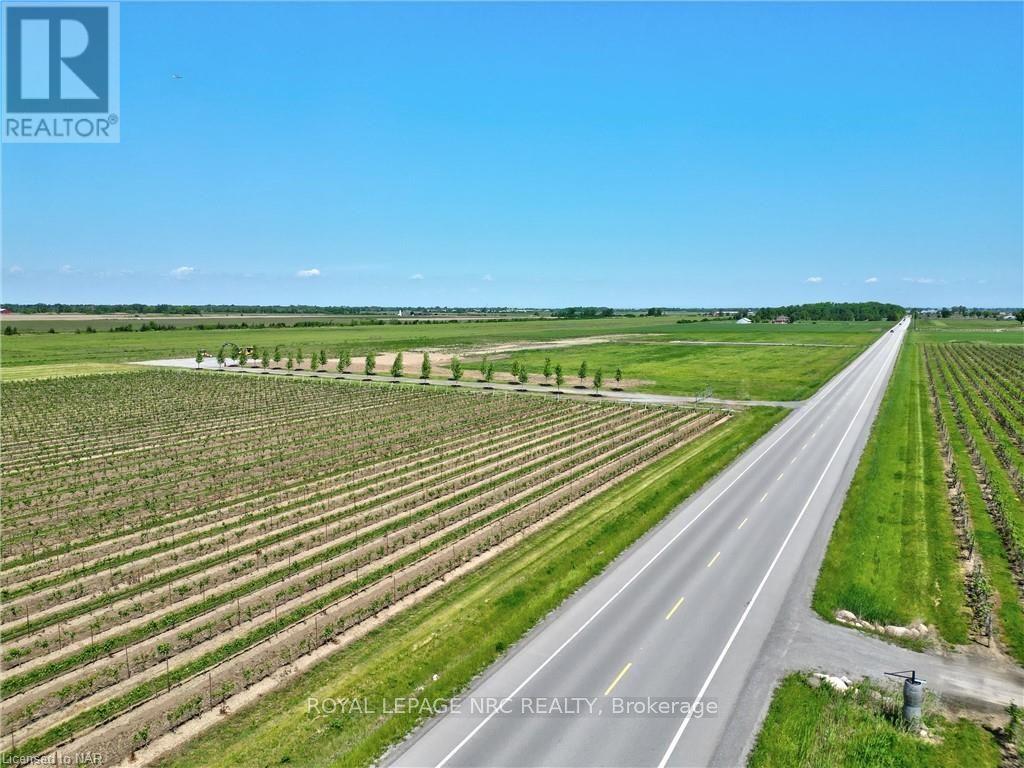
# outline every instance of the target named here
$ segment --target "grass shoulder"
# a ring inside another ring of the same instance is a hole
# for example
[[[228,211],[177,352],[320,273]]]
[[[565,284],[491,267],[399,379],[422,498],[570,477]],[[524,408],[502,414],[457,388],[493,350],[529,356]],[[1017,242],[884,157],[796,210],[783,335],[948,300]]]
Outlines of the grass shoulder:
[[[958,547],[948,501],[935,424],[929,408],[919,347],[909,342],[902,350],[829,543],[813,598],[813,607],[825,620],[834,621],[837,610],[849,610],[862,619],[886,625],[906,625],[919,620],[937,629],[944,641],[956,644],[967,642],[967,624],[963,579],[958,566]]]
[[[840,692],[825,684],[813,688],[804,674],[796,673],[783,679],[776,690],[765,721],[748,761],[749,768],[842,768],[846,766],[862,768],[950,768],[1000,766],[1002,750],[995,735],[979,725],[965,719],[951,720],[934,711],[930,711],[926,700],[924,723],[929,734],[927,739],[906,729],[898,718],[898,692],[891,688],[880,688],[865,682],[857,683],[845,692]]]

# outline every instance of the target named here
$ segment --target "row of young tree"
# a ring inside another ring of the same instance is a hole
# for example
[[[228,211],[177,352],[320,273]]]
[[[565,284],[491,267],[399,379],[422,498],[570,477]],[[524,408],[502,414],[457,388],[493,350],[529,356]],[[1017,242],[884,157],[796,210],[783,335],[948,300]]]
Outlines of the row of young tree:
[[[239,366],[247,366],[253,360],[264,369],[283,367],[288,370],[326,370],[329,359],[325,350],[314,351],[307,357],[301,347],[295,353],[282,351],[281,346],[271,349],[266,347],[250,356],[246,348],[239,348],[233,357]],[[566,379],[566,373],[560,363],[554,363],[550,357],[545,357],[541,373],[547,387],[553,378],[556,388],[561,391]],[[591,374],[588,364],[585,360],[580,363],[576,374],[582,388],[589,374],[593,388],[597,393],[604,385],[605,379],[603,369],[599,368]],[[511,362],[511,376],[523,386],[529,382],[530,373],[526,365],[517,359]],[[480,364],[479,371],[482,382],[493,382],[497,371],[493,363],[485,355]],[[452,380],[461,381],[465,374],[464,365],[458,356],[453,356],[447,364]],[[340,349],[336,358],[335,369],[339,372],[347,372],[352,363],[352,356],[348,350]],[[389,373],[394,379],[405,376],[403,352],[398,352],[391,363]],[[376,353],[370,352],[364,356],[363,373],[368,376],[376,375]],[[425,380],[431,378],[433,367],[429,353],[423,353],[419,377]],[[229,358],[223,346],[216,356],[217,364],[223,369]],[[202,350],[198,350],[195,357],[196,367],[200,367],[207,354]],[[617,386],[621,385],[623,374],[621,367],[615,367],[614,378]]]
[[[544,385],[549,387],[552,377],[557,389],[561,390],[566,378],[566,373],[560,363],[553,363],[550,357],[545,357],[541,373],[544,379]],[[511,373],[514,379],[524,385],[529,381],[530,372],[525,364],[518,360],[513,360],[511,364]],[[485,356],[481,363],[481,370],[483,381],[493,381],[495,370],[494,366]],[[592,373],[592,386],[598,393],[603,386],[605,380],[603,370],[599,368]],[[580,363],[577,374],[581,387],[585,385],[585,381],[590,372],[586,360]],[[623,374],[621,367],[617,367],[613,376],[617,385],[621,385]]]

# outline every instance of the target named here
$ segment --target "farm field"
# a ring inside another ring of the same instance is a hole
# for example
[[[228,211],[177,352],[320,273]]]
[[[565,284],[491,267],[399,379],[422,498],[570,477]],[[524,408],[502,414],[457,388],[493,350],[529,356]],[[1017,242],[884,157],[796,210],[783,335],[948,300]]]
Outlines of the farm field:
[[[48,333],[51,328],[57,333],[84,331],[90,327],[100,332],[129,325],[136,331],[143,325],[154,323],[160,326],[187,328],[203,325],[207,328],[221,324],[229,325],[254,324],[291,326],[302,322],[331,323],[341,326],[354,324],[392,321],[396,319],[395,313],[330,314],[326,313],[215,313],[192,315],[115,313],[111,314],[61,313],[17,313],[4,316],[3,323],[15,326],[20,332]],[[461,313],[454,315],[416,315],[415,322],[439,322],[483,320],[526,320],[542,316],[521,312],[513,314],[489,313],[485,314]]]
[[[990,628],[998,644],[1020,664],[1024,664],[1024,488],[1024,349],[1017,345],[968,342],[934,343],[935,333],[912,332],[904,349],[842,511],[834,529],[814,597],[814,608],[829,620],[842,608],[879,624],[906,625],[918,619],[936,628],[944,641],[959,644],[972,640],[988,643]],[[958,330],[977,339],[988,331]]]
[[[968,344],[925,344],[923,349],[928,385],[939,430],[951,508],[962,529],[962,547],[970,558],[966,579],[975,637],[985,635],[992,614],[994,631],[1018,663],[1024,663],[1024,473],[1024,349],[1012,346]]]
[[[919,318],[916,322],[915,334],[920,340],[941,343],[971,341],[1004,344],[1024,344],[1024,327],[1016,321],[953,317],[951,318]]]
[[[224,377],[185,371],[151,371],[9,383],[0,392],[5,449],[0,467],[5,493],[1,682],[3,759],[42,754],[68,743],[120,760],[168,730],[212,708],[470,561],[483,563],[523,534],[572,517],[664,462],[691,459],[726,434],[722,456],[732,456],[778,417],[676,408],[651,408],[439,389],[261,377]],[[667,481],[675,490],[707,476],[688,463],[691,472]]]
[[[544,356],[563,363],[567,385],[573,386],[580,359],[586,357],[592,372],[602,367],[606,389],[614,386],[614,369],[623,368],[624,388],[652,393],[691,395],[710,386],[717,397],[762,400],[785,400],[806,398],[886,329],[887,323],[853,322],[737,325],[731,321],[678,322],[670,316],[579,320],[559,320],[256,329],[20,334],[6,336],[0,349],[5,379],[48,377],[62,366],[180,357],[191,359],[199,348],[214,354],[227,340],[261,349],[282,349],[285,356],[304,349],[307,356],[314,350],[325,350],[331,359],[327,369],[332,370],[339,350],[346,350],[356,360],[373,351],[384,361],[400,350],[406,355],[407,375],[417,376],[418,350],[430,350],[437,361],[457,352],[468,370],[479,366],[483,354],[492,352],[497,380],[509,381],[511,360],[526,359],[534,383],[539,382]],[[551,349],[515,351],[519,346],[553,345]],[[432,375],[446,377],[450,373],[440,364]],[[380,362],[378,372],[387,373],[387,363]]]
[[[810,396],[821,384],[848,364],[862,349],[858,346],[775,346],[697,345],[653,343],[612,343],[570,347],[549,351],[532,350],[489,358],[498,371],[510,374],[512,360],[522,363],[536,380],[543,369],[545,359],[562,366],[567,388],[579,385],[592,386],[594,371],[602,370],[605,388],[615,386],[615,370],[621,368],[626,379],[641,379],[638,389],[659,394],[696,394],[710,387],[713,396],[728,399],[799,400]],[[582,362],[587,362],[588,374],[582,382],[577,375]]]
[[[842,694],[825,685],[813,689],[802,674],[793,674],[784,679],[776,690],[762,730],[748,760],[748,768],[832,768],[836,766],[856,766],[860,768],[961,768],[968,765],[983,768],[1003,765],[1000,746],[994,735],[980,726],[964,719],[952,720],[925,708],[924,724],[935,737],[934,741],[926,741],[907,732],[894,715],[899,710],[901,697],[891,688],[880,690],[862,682]]]
[[[618,317],[578,320],[540,320],[505,322],[441,323],[207,330],[180,330],[114,333],[107,331],[92,333],[21,333],[4,337],[0,350],[0,363],[5,366],[87,362],[121,362],[191,356],[200,348],[215,350],[228,341],[260,347],[275,346],[336,349],[345,346],[355,355],[375,352],[433,348],[471,349],[496,343],[543,341],[615,334],[662,334],[665,340],[675,339],[850,344],[863,348],[891,324],[867,322],[798,323],[790,325],[755,324],[744,326],[727,321],[677,323],[675,316],[622,318]]]
[[[317,718],[308,712],[308,699],[365,698],[372,702],[413,697],[437,700],[455,696],[554,608],[604,569],[621,551],[725,467],[785,414],[779,409],[752,408],[738,414],[708,435],[671,453],[584,506],[579,511],[531,535],[520,545],[443,589],[255,703],[218,723],[209,731],[157,763],[168,768],[293,764],[313,767],[368,765],[427,716],[423,711],[351,713]]]

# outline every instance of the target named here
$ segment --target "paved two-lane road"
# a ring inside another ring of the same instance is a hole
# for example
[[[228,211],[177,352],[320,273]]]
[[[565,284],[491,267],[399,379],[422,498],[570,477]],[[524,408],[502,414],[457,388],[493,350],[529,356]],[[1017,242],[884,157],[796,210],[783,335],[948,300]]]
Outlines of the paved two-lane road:
[[[389,757],[396,766],[545,766],[552,767],[709,765],[722,744],[751,738],[730,716],[750,693],[745,686],[820,521],[844,493],[907,329],[904,320],[774,429],[710,485],[688,501],[531,634],[472,688],[457,712],[435,719]],[[616,710],[627,706],[647,708],[642,714],[624,714]],[[650,704],[668,711],[660,714],[649,711]]]

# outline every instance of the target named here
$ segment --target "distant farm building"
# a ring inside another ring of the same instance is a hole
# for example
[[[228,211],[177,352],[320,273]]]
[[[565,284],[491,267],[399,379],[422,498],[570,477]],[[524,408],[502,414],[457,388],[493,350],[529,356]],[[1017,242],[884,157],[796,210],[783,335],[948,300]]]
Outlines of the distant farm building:
[[[744,324],[744,325],[752,323],[751,319],[747,317],[742,317],[735,322],[738,324]]]
[[[5,315],[13,314],[11,309],[4,307],[0,307],[0,314]]]
[[[772,321],[773,324],[787,324],[791,322],[790,318],[785,315],[780,315],[775,317]]]

